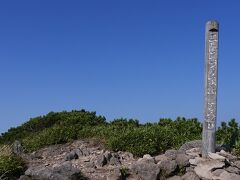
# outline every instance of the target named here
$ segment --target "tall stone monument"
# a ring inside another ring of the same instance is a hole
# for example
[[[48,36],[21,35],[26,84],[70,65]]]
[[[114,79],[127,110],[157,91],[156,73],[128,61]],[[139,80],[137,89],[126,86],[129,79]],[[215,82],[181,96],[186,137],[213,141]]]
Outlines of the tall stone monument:
[[[218,45],[219,35],[218,37],[219,29],[219,25],[217,21],[209,21],[206,23],[205,42],[205,100],[203,130],[202,140],[203,142],[203,149],[202,153],[204,158],[208,157],[208,153],[211,152],[215,152],[215,147],[216,143],[215,139],[216,129],[217,104],[217,93],[218,71]]]

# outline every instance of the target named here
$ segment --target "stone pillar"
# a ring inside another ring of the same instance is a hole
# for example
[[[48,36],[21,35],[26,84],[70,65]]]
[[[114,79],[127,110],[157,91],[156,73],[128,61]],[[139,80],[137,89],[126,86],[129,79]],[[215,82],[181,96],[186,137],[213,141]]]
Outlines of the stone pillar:
[[[219,25],[217,21],[209,21],[206,23],[205,42],[205,96],[204,113],[203,132],[202,136],[203,146],[202,154],[204,158],[208,157],[208,153],[211,152],[215,152],[215,148],[216,142],[215,137],[216,131],[216,127],[217,105],[217,94],[218,72],[218,39]]]

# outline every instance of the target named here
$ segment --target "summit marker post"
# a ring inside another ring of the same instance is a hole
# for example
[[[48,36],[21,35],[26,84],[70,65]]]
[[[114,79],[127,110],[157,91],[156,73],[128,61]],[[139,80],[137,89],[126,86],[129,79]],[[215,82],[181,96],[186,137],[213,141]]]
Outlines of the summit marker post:
[[[219,27],[219,23],[216,21],[209,21],[206,23],[205,40],[205,94],[204,99],[205,97],[204,108],[204,117],[203,128],[202,141],[203,145],[202,152],[203,157],[207,158],[209,152],[215,152],[216,140],[215,141],[216,135],[216,128],[217,106],[217,94],[218,72],[218,55]]]

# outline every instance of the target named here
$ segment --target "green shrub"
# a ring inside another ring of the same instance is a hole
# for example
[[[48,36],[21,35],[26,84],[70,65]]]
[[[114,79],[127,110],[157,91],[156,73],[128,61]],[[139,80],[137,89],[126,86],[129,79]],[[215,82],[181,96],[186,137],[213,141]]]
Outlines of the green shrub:
[[[10,179],[8,180],[15,179],[17,177],[18,177],[24,173],[25,169],[25,165],[23,161],[20,157],[13,155],[9,156],[0,156],[0,179]]]
[[[218,129],[216,133],[216,135],[217,143],[222,144],[226,144],[230,145],[230,147],[234,148],[236,143],[239,141],[239,133],[240,133],[239,129],[238,124],[235,119],[233,119],[229,121],[228,124],[224,122],[222,122],[220,127]]]
[[[162,152],[168,148],[171,147],[171,144],[165,142],[172,142],[168,139],[166,138],[171,138],[171,135],[166,133],[166,129],[158,127],[154,126],[156,127],[142,127],[133,129],[129,129],[122,133],[115,136],[109,137],[108,144],[111,149],[115,151],[128,151],[134,154],[134,155],[141,156],[145,154],[154,154]]]
[[[25,138],[25,137],[29,137],[39,132],[40,132],[57,125],[68,126],[82,125],[83,126],[87,125],[91,126],[95,126],[99,125],[106,124],[106,120],[105,117],[96,115],[96,112],[89,112],[84,110],[76,111],[78,110],[74,110],[69,112],[65,111],[61,112],[51,112],[44,116],[40,116],[35,118],[32,118],[27,122],[20,126],[16,128],[10,128],[7,133],[3,133],[0,137],[0,144],[9,143],[15,142],[13,141],[17,139],[21,140]]]
[[[22,140],[22,143],[25,150],[30,152],[38,149],[45,146],[49,145],[65,143],[73,140],[77,139],[78,135],[78,130],[79,132],[80,128],[79,126],[67,126],[57,125],[50,128],[46,129],[38,133],[33,136],[27,137]]]

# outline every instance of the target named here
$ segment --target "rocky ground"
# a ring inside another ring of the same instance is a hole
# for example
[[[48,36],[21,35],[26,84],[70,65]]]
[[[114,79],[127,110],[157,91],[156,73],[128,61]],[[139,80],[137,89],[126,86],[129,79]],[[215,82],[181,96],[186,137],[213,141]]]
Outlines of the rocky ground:
[[[50,146],[29,154],[23,154],[21,155],[27,163],[28,167],[24,175],[20,177],[20,180],[38,179],[43,180],[75,180],[79,179],[100,180],[119,180],[123,179],[130,180],[153,180],[157,179],[186,180],[212,179],[235,180],[240,180],[240,159],[237,157],[228,153],[226,148],[218,147],[218,152],[209,154],[209,159],[203,159],[201,156],[201,141],[195,141],[184,144],[179,150],[168,150],[163,154],[153,157],[147,154],[140,158],[134,157],[130,152],[111,152],[105,149],[100,143],[90,140],[92,141],[76,141],[67,144]]]

